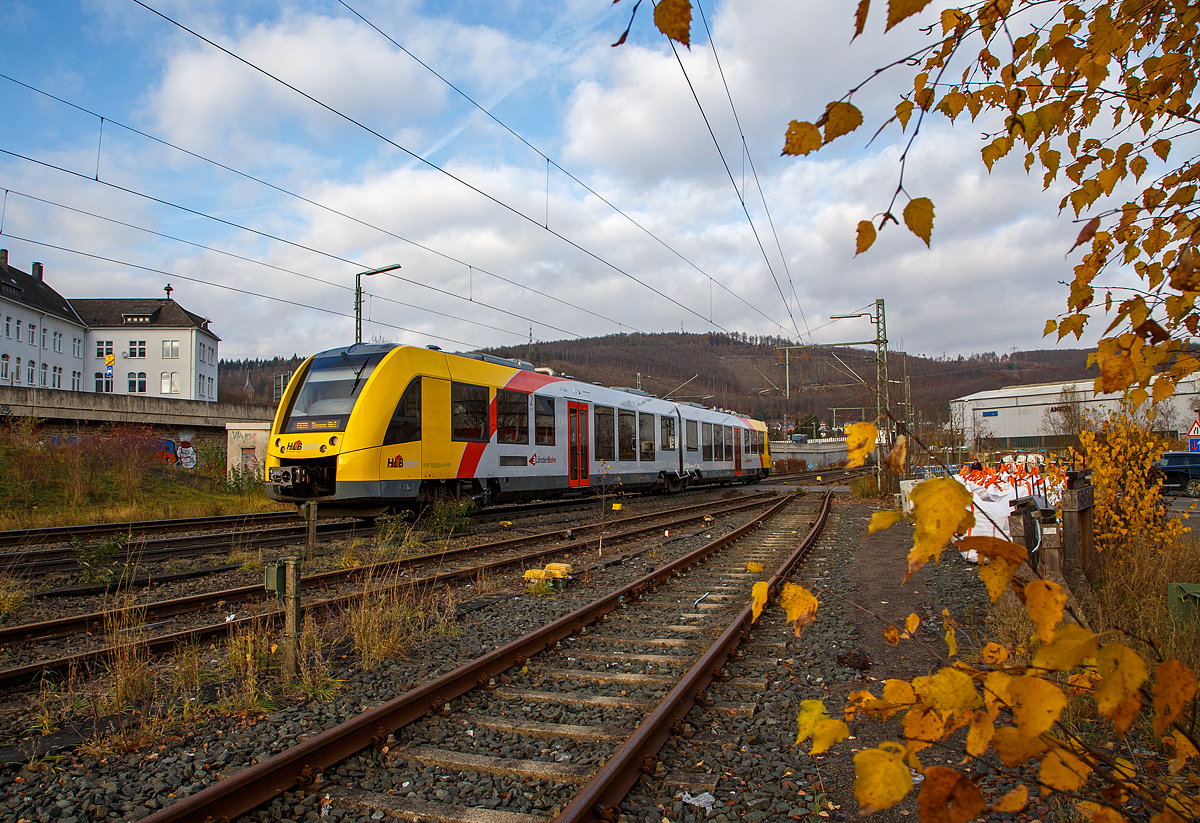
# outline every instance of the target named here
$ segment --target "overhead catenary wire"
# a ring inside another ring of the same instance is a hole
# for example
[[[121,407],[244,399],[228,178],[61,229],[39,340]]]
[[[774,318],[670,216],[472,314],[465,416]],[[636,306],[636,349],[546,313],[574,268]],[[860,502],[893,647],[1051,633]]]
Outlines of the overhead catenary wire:
[[[1,148],[0,153],[29,162],[100,185],[163,205],[271,240],[278,242],[315,254],[362,268],[363,264],[347,258],[293,241],[212,215],[104,180],[96,181],[86,175],[70,169]],[[396,279],[457,299],[475,303],[504,314],[576,337],[581,335],[554,325],[477,301],[469,301],[466,297],[417,281],[397,276]]]
[[[165,276],[233,292],[333,315],[352,319],[354,315],[323,307],[306,304],[285,298],[277,297],[185,275],[179,273],[142,265],[76,249],[17,235],[7,232],[0,232],[0,236],[42,247]],[[378,325],[408,333],[465,346],[473,350],[487,347],[479,346],[473,343],[378,321],[373,321]]]
[[[5,74],[0,73],[0,77],[33,92],[161,145],[320,209],[413,246],[443,259],[482,273],[508,284],[615,325],[622,326],[642,332],[630,323],[623,323],[593,310],[526,285],[413,240],[263,179],[182,147],[129,125],[93,111]],[[80,175],[94,182],[105,182],[101,180]],[[495,309],[485,302],[480,304]]]
[[[549,168],[552,166],[685,263],[745,306],[785,331],[784,326],[705,271],[698,265],[571,172],[566,169],[469,95],[462,89],[400,43],[344,0],[337,1],[365,24],[386,39],[394,46],[411,58],[457,93],[470,104],[544,160],[547,165],[547,189],[549,185]],[[548,196],[547,192],[547,215],[544,227],[548,227]]]
[[[733,188],[738,195],[738,199],[762,255],[798,337],[800,336],[799,329],[762,241],[757,229],[746,205],[744,197],[738,188],[736,180],[716,137],[711,124],[673,40],[668,37],[668,42],[701,115]]]
[[[541,225],[536,219],[441,167],[350,116],[298,88],[247,59],[222,46],[140,0],[132,0],[134,3],[255,71],[289,89],[337,117],[359,128],[423,164],[476,193],[517,217],[538,227],[595,261],[648,290],[701,320],[711,322],[698,312],[632,274],[553,229]],[[711,323],[723,331],[730,331],[718,323]]]
[[[776,242],[776,246],[794,299],[811,343],[812,336],[794,284],[788,263],[759,178],[746,139],[718,53],[700,0],[696,0],[696,5],[705,29],[711,51],[725,90],[735,122],[738,128],[745,158],[748,162],[771,230]]]
[[[338,289],[354,292],[350,286],[330,281],[227,251],[170,235],[151,229],[11,189],[4,189],[5,195],[10,193],[33,201],[96,219],[235,259],[251,264],[295,276]],[[401,301],[381,295],[363,293],[367,296],[386,302],[451,319],[511,335],[520,336],[520,332],[502,328],[470,319]]]

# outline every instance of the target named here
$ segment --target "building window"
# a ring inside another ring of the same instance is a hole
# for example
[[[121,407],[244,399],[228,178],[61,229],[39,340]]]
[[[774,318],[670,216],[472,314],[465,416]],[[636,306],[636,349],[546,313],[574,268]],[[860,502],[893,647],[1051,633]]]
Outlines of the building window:
[[[54,351],[61,353],[62,351],[63,339],[64,335],[60,332],[53,332],[53,341]]]
[[[15,338],[19,343],[22,339],[22,320],[18,318],[16,321],[16,331]]]
[[[36,345],[36,331],[37,327],[33,324],[28,324],[28,343],[31,345]]]
[[[179,372],[162,372],[160,375],[160,394],[178,394],[180,390],[179,377]]]
[[[12,334],[11,332],[12,316],[6,316],[5,321],[5,338],[11,338]]]
[[[53,370],[52,379],[52,387],[58,389],[62,389],[62,379],[63,371],[62,367],[55,366]]]
[[[48,381],[49,371],[47,363],[42,363],[40,373],[40,384],[43,388],[48,386]]]
[[[113,341],[104,341],[98,340],[96,343],[96,358],[103,358],[108,355],[112,355],[114,351],[113,346]]]
[[[80,391],[82,382],[82,373],[72,370],[72,385],[71,387],[72,391]]]
[[[114,380],[110,377],[106,377],[104,373],[100,372],[94,373],[95,381],[95,389],[96,393],[112,393]]]
[[[34,386],[35,379],[36,365],[35,361],[30,360],[27,364],[27,381],[30,386]]]
[[[214,377],[208,377],[208,396],[211,398],[215,398],[214,391]]]
[[[174,340],[172,341],[164,340],[162,342],[162,359],[179,359],[179,340]]]
[[[78,338],[73,338],[72,353],[74,357],[82,358],[82,348],[83,340]]]
[[[136,341],[132,340],[128,342],[128,357],[132,359],[144,359],[146,356],[146,340]]]
[[[41,336],[41,349],[47,349],[47,330],[45,326],[43,326]]]
[[[9,380],[9,368],[10,360],[9,355],[5,354],[0,356],[0,380]]]
[[[22,382],[22,374],[21,370],[22,362],[21,358],[17,357],[15,363],[15,368],[14,372],[15,382],[18,383]]]

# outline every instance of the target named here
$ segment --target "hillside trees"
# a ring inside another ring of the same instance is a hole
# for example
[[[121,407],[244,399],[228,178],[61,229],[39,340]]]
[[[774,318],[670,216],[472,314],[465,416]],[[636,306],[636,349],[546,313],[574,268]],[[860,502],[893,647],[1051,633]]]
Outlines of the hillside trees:
[[[1194,150],[1200,11],[1196,4],[1163,0],[980,0],[942,10],[922,49],[898,59],[849,90],[812,120],[792,120],[786,130],[783,153],[805,156],[864,125],[853,97],[870,79],[909,72],[892,117],[878,128],[894,123],[909,134],[897,187],[880,213],[857,224],[857,254],[866,251],[887,223],[903,223],[927,244],[931,242],[935,205],[905,175],[903,161],[927,114],[974,121],[983,114],[999,114],[1004,119],[980,150],[988,171],[1004,158],[1017,158],[1029,173],[1036,166],[1046,189],[1057,180],[1069,184],[1058,206],[1086,220],[1072,248],[1083,247],[1082,259],[1075,265],[1065,313],[1046,323],[1045,333],[1080,338],[1087,323],[1114,313],[1099,343],[1097,391],[1130,390],[1134,404],[1171,395],[1178,381],[1200,369],[1200,361],[1187,347],[1200,330],[1200,214],[1196,213],[1200,167]],[[690,38],[691,4],[686,0],[664,0],[656,6],[654,21],[667,36],[686,44]],[[886,10],[888,30],[926,8],[930,0],[889,0]],[[1098,278],[1130,266],[1136,274],[1136,289],[1109,288]],[[855,36],[862,33],[872,10],[870,0],[859,0],[851,22]]]

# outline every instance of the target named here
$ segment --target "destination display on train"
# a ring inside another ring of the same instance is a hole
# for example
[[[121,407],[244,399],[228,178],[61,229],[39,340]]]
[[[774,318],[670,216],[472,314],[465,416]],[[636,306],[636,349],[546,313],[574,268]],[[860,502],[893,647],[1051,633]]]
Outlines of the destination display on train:
[[[286,433],[320,432],[325,431],[343,431],[350,415],[338,415],[329,417],[291,419],[286,429]]]

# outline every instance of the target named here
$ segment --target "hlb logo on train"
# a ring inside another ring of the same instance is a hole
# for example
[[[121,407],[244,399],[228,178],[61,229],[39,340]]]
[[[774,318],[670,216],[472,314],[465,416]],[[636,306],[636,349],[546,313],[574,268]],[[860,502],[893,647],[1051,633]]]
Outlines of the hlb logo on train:
[[[553,456],[545,456],[539,457],[535,452],[529,459],[529,464],[532,466],[540,464],[555,464],[557,459]]]
[[[284,451],[293,451],[316,450],[318,447],[316,443],[305,443],[302,441],[298,440],[293,442],[287,443],[284,447]]]
[[[400,455],[396,455],[395,457],[387,459],[386,464],[387,468],[415,468],[419,465],[418,461],[412,460],[407,461]]]

